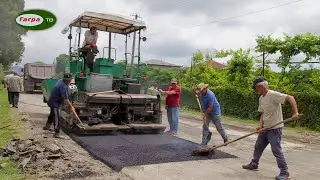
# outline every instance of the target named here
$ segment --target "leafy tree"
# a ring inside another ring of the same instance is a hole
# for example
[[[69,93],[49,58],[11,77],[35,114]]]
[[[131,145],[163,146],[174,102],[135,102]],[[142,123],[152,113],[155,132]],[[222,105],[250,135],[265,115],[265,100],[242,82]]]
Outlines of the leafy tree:
[[[4,78],[4,68],[2,64],[0,62],[0,82],[2,82]]]
[[[26,34],[27,31],[21,27],[15,22],[15,18],[19,12],[23,11],[25,4],[24,0],[18,0],[14,1],[10,0],[2,0],[0,4],[0,42],[2,42],[0,45],[0,61],[4,67],[9,68],[12,63],[17,62],[21,62],[21,57],[24,51],[24,44],[21,40],[21,36]]]
[[[283,85],[286,87],[290,87],[290,90],[295,92],[314,91],[319,91],[319,87],[317,83],[319,82],[320,72],[319,70],[305,70],[291,69],[288,73],[286,77],[287,83]]]
[[[267,80],[269,83],[270,88],[276,88],[280,78],[281,74],[277,73],[273,71],[272,70],[270,66],[266,65],[264,71],[264,76]],[[262,66],[258,66],[254,72],[254,77],[261,76],[262,68]]]
[[[115,63],[118,64],[125,65],[125,60],[119,60]]]
[[[185,69],[181,71],[181,86],[184,87],[188,88],[192,88],[197,84],[201,83],[202,82],[210,84],[210,86],[225,86],[227,85],[226,76],[226,72],[223,70],[216,69],[210,66],[208,66],[208,61],[212,60],[214,58],[214,54],[206,53],[205,57],[202,52],[198,51],[198,52],[194,53],[192,59],[192,67],[188,68]]]
[[[266,53],[267,55],[280,53],[280,57],[276,59],[276,63],[282,70],[280,78],[278,80],[277,86],[282,89],[297,91],[308,90],[314,89],[314,84],[309,83],[311,76],[310,71],[298,71],[298,69],[301,69],[301,64],[297,64],[293,65],[291,61],[294,56],[302,54],[306,57],[300,63],[307,63],[311,60],[315,61],[320,55],[320,36],[316,36],[309,33],[303,34],[298,34],[292,37],[286,34],[285,33],[283,38],[274,38],[270,36],[259,36],[256,40],[257,44],[256,48],[258,52]],[[312,81],[317,82],[316,79]]]
[[[41,64],[45,64],[45,63],[41,61],[37,61],[33,63]]]
[[[227,63],[228,80],[230,83],[239,87],[246,88],[250,86],[252,78],[253,73],[254,57],[250,55],[250,50],[244,50],[240,48],[241,49],[235,50],[237,51],[232,50],[222,51],[217,55],[220,57],[231,56],[231,60]]]
[[[194,53],[192,57],[192,65],[197,65],[203,63],[205,61],[205,57],[201,51],[197,51],[199,52]]]
[[[309,33],[299,34],[292,37],[286,34],[285,33],[283,38],[274,38],[270,36],[259,36],[256,40],[257,44],[256,51],[262,53],[266,53],[267,55],[272,54],[280,53],[279,57],[276,61],[277,64],[282,70],[283,77],[282,75],[281,81],[284,77],[287,68],[291,69],[294,68],[298,68],[301,66],[293,66],[290,62],[295,55],[303,54],[306,58],[301,62],[304,63],[309,62],[310,60],[318,58],[320,55],[320,36],[316,36]]]
[[[56,71],[57,75],[59,73],[64,73],[66,69],[67,66],[66,66],[69,62],[69,55],[65,54],[61,54],[57,57],[56,58]]]

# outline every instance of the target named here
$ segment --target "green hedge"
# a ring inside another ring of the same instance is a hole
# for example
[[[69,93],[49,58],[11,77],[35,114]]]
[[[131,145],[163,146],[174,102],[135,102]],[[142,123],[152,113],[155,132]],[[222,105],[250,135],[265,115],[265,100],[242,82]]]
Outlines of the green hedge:
[[[254,119],[258,121],[259,117],[258,106],[258,102],[259,96],[255,92],[251,91],[242,91],[237,89],[227,88],[216,88],[212,89],[219,101],[221,106],[221,110],[223,115],[235,116],[241,118]],[[299,125],[315,130],[320,131],[320,94],[316,93],[309,92],[305,93],[295,93],[283,92],[290,94],[294,96],[297,102],[299,112],[304,114],[303,118],[299,122],[298,120]],[[182,89],[181,102],[181,106],[193,110],[200,111],[195,97],[192,90],[186,89]],[[288,103],[283,106],[283,113],[285,118],[291,117],[291,107]]]

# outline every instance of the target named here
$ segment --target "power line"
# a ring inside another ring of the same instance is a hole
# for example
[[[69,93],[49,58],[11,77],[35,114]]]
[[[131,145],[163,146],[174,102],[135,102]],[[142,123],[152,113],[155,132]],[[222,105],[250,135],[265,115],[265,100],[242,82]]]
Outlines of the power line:
[[[171,2],[173,3],[177,6],[182,5],[187,5],[191,2],[189,2],[185,0],[181,0],[179,1],[176,0]],[[141,13],[142,13],[142,12],[144,9],[146,5],[146,3],[141,2],[144,3],[140,6],[139,10],[135,11]]]
[[[190,26],[184,28],[191,28],[198,27],[210,24],[212,24],[216,23],[230,20],[254,14],[266,11],[278,8],[285,6],[286,6],[303,1],[305,0],[296,0],[291,2],[285,3],[275,6],[270,7],[268,8],[262,9],[255,11],[250,12],[248,13],[237,15],[231,17],[225,18],[219,20],[215,20],[207,23],[195,25]],[[158,33],[152,33],[147,36],[150,36],[162,34],[167,32],[160,32]]]

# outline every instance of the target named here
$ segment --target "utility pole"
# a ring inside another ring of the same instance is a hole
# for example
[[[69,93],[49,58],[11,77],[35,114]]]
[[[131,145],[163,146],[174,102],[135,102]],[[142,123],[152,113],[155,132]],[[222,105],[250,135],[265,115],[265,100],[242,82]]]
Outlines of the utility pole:
[[[190,76],[190,87],[191,89],[193,84],[192,79],[192,73],[193,61],[194,53],[192,57],[191,56],[191,60],[190,69],[191,67]]]
[[[263,63],[262,72],[262,76],[266,75],[265,74],[265,53],[264,51],[262,55],[263,57]]]
[[[135,46],[136,32],[134,32],[133,39],[132,52],[131,57],[132,55],[131,60],[131,68],[130,77],[132,80],[133,76],[133,71],[134,67],[133,69],[134,56]],[[135,19],[138,19],[138,15],[136,13],[135,15]]]

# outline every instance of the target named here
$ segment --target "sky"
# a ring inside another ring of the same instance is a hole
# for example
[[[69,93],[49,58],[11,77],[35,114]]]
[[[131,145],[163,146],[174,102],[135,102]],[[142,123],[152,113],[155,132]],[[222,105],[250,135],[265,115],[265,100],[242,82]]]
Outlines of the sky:
[[[92,1],[88,0],[26,0],[25,9],[32,9],[37,8],[49,10],[56,15],[58,20],[55,26],[47,30],[41,31],[29,31],[23,39],[26,48],[22,59],[22,63],[41,61],[48,63],[52,63],[57,56],[62,53],[68,53],[68,49],[69,43],[66,34],[61,34],[61,30],[80,14],[85,11],[90,11],[104,13],[113,13],[127,16],[131,16],[137,13],[147,26],[146,31],[142,32],[142,36],[146,37],[147,41],[141,43],[141,60],[158,59],[179,65],[188,66],[193,53],[199,50],[204,51],[210,51],[214,49],[228,49],[249,48],[253,49],[256,46],[255,39],[258,35],[267,35],[280,36],[285,32],[291,35],[299,33],[311,32],[316,35],[320,35],[320,25],[317,23],[320,18],[320,0],[314,0],[197,0],[96,0]],[[125,38],[121,35],[112,35],[112,47],[117,49],[117,54],[116,60],[120,60],[124,59]],[[108,34],[100,31],[98,45],[100,51],[102,56],[102,48],[108,46]],[[128,49],[131,53],[132,35],[129,40]],[[217,60],[224,63],[226,60]],[[285,5],[287,2],[292,4]],[[81,37],[83,41],[83,32]],[[271,67],[276,70],[275,66]]]

